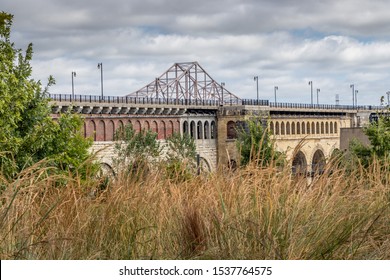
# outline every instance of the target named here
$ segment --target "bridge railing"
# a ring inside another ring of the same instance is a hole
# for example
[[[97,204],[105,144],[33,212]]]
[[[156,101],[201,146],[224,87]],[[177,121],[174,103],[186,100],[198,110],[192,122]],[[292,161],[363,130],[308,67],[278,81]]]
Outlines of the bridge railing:
[[[276,108],[307,109],[314,109],[341,110],[382,110],[387,108],[386,106],[382,106],[362,105],[357,106],[347,105],[342,105],[320,104],[314,104],[292,103],[280,103],[270,102],[270,107],[272,108]]]
[[[150,98],[146,97],[115,96],[80,95],[60,94],[49,94],[49,98],[54,101],[63,102],[75,102],[98,103],[113,103],[136,104],[146,104],[173,105],[196,106],[201,106],[218,107],[223,105],[226,106],[246,105],[263,106],[269,106],[272,108],[306,109],[344,110],[363,110],[380,111],[389,107],[383,106],[360,105],[360,106],[344,105],[314,104],[269,102],[269,100],[245,99],[233,99],[225,100],[222,102],[218,100],[205,100],[183,99]]]
[[[205,100],[183,99],[174,99],[156,98],[140,97],[118,96],[107,96],[83,95],[74,95],[74,96],[67,94],[49,94],[49,99],[60,102],[75,102],[98,103],[114,103],[137,104],[146,104],[151,105],[155,104],[162,105],[183,105],[204,106],[217,107],[223,104],[216,100]],[[232,100],[224,102],[225,105],[229,105],[237,104],[237,100]]]

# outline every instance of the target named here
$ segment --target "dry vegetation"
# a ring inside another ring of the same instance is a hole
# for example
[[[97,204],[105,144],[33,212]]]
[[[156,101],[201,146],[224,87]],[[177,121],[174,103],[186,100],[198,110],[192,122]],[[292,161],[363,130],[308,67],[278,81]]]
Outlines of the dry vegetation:
[[[374,162],[368,169],[358,168],[351,173],[334,168],[332,173],[314,177],[310,184],[307,179],[293,177],[289,170],[277,171],[273,166],[260,170],[250,166],[235,172],[221,170],[212,175],[195,177],[186,181],[164,179],[165,175],[157,172],[143,176],[137,181],[127,180],[120,176],[106,191],[92,192],[99,184],[96,179],[85,182],[78,178],[55,177],[50,175],[50,169],[41,168],[37,165],[21,173],[19,177],[11,182],[1,181],[6,188],[1,195],[0,230],[0,259],[7,259],[390,259],[390,167]]]

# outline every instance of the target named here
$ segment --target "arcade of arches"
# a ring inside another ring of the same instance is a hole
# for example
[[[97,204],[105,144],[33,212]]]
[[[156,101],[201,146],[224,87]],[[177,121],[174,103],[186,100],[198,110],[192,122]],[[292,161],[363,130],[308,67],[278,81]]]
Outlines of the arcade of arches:
[[[333,150],[339,147],[339,131],[341,122],[337,119],[317,120],[303,119],[298,121],[285,119],[283,120],[275,120],[269,121],[269,129],[275,140],[276,149],[282,152],[286,152],[287,159],[291,159],[291,163],[292,171],[297,174],[319,174],[323,172],[326,164],[326,158],[332,154]],[[236,128],[237,122],[231,120],[226,122],[226,140],[237,138]],[[296,152],[293,150],[298,146],[303,146]],[[304,145],[299,144],[304,140]]]
[[[139,119],[133,118],[132,119],[126,118],[114,118],[110,119],[106,118],[96,118],[90,119],[86,118],[84,122],[84,136],[93,138],[95,142],[96,141],[113,141],[114,139],[115,132],[119,127],[123,127],[126,125],[131,124],[136,132],[139,132],[143,129],[147,130],[151,130],[157,133],[158,139],[165,139],[171,135],[175,132],[179,132],[180,124],[178,120],[173,118],[161,119],[156,118],[152,119],[140,118]]]

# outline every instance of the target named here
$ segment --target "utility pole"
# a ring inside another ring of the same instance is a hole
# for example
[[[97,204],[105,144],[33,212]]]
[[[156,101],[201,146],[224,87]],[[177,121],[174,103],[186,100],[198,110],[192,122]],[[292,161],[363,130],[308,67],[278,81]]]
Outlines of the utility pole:
[[[76,77],[76,72],[74,71],[73,70],[71,74],[72,88],[72,97],[74,100],[74,77]]]
[[[258,79],[259,77],[258,76],[254,76],[254,81],[256,81],[257,85],[257,106],[259,102],[259,98],[258,83]]]
[[[311,81],[310,80],[308,84],[311,86],[311,104],[313,107],[313,82]]]

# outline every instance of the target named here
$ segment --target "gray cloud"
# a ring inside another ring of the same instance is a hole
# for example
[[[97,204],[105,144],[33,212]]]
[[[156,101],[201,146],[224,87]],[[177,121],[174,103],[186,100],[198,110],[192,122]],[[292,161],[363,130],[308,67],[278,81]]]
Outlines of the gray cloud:
[[[390,62],[390,14],[387,1],[350,0],[344,1],[291,1],[219,0],[215,1],[151,0],[136,1],[118,0],[112,1],[38,0],[34,1],[4,0],[1,9],[15,15],[12,37],[18,47],[23,48],[30,42],[34,43],[35,54],[33,64],[35,77],[43,80],[51,73],[57,78],[57,84],[51,92],[70,92],[70,71],[77,71],[76,92],[90,94],[99,92],[99,73],[96,68],[98,62],[104,62],[106,93],[112,95],[123,95],[138,89],[158,76],[174,62],[198,60],[215,79],[226,82],[228,89],[243,97],[255,97],[254,75],[260,75],[259,86],[263,97],[273,99],[273,86],[278,84],[281,101],[309,102],[307,80],[313,80],[316,87],[321,87],[324,102],[332,103],[336,94],[341,94],[341,101],[349,102],[349,83],[357,83],[362,103],[375,103],[388,89]]]

